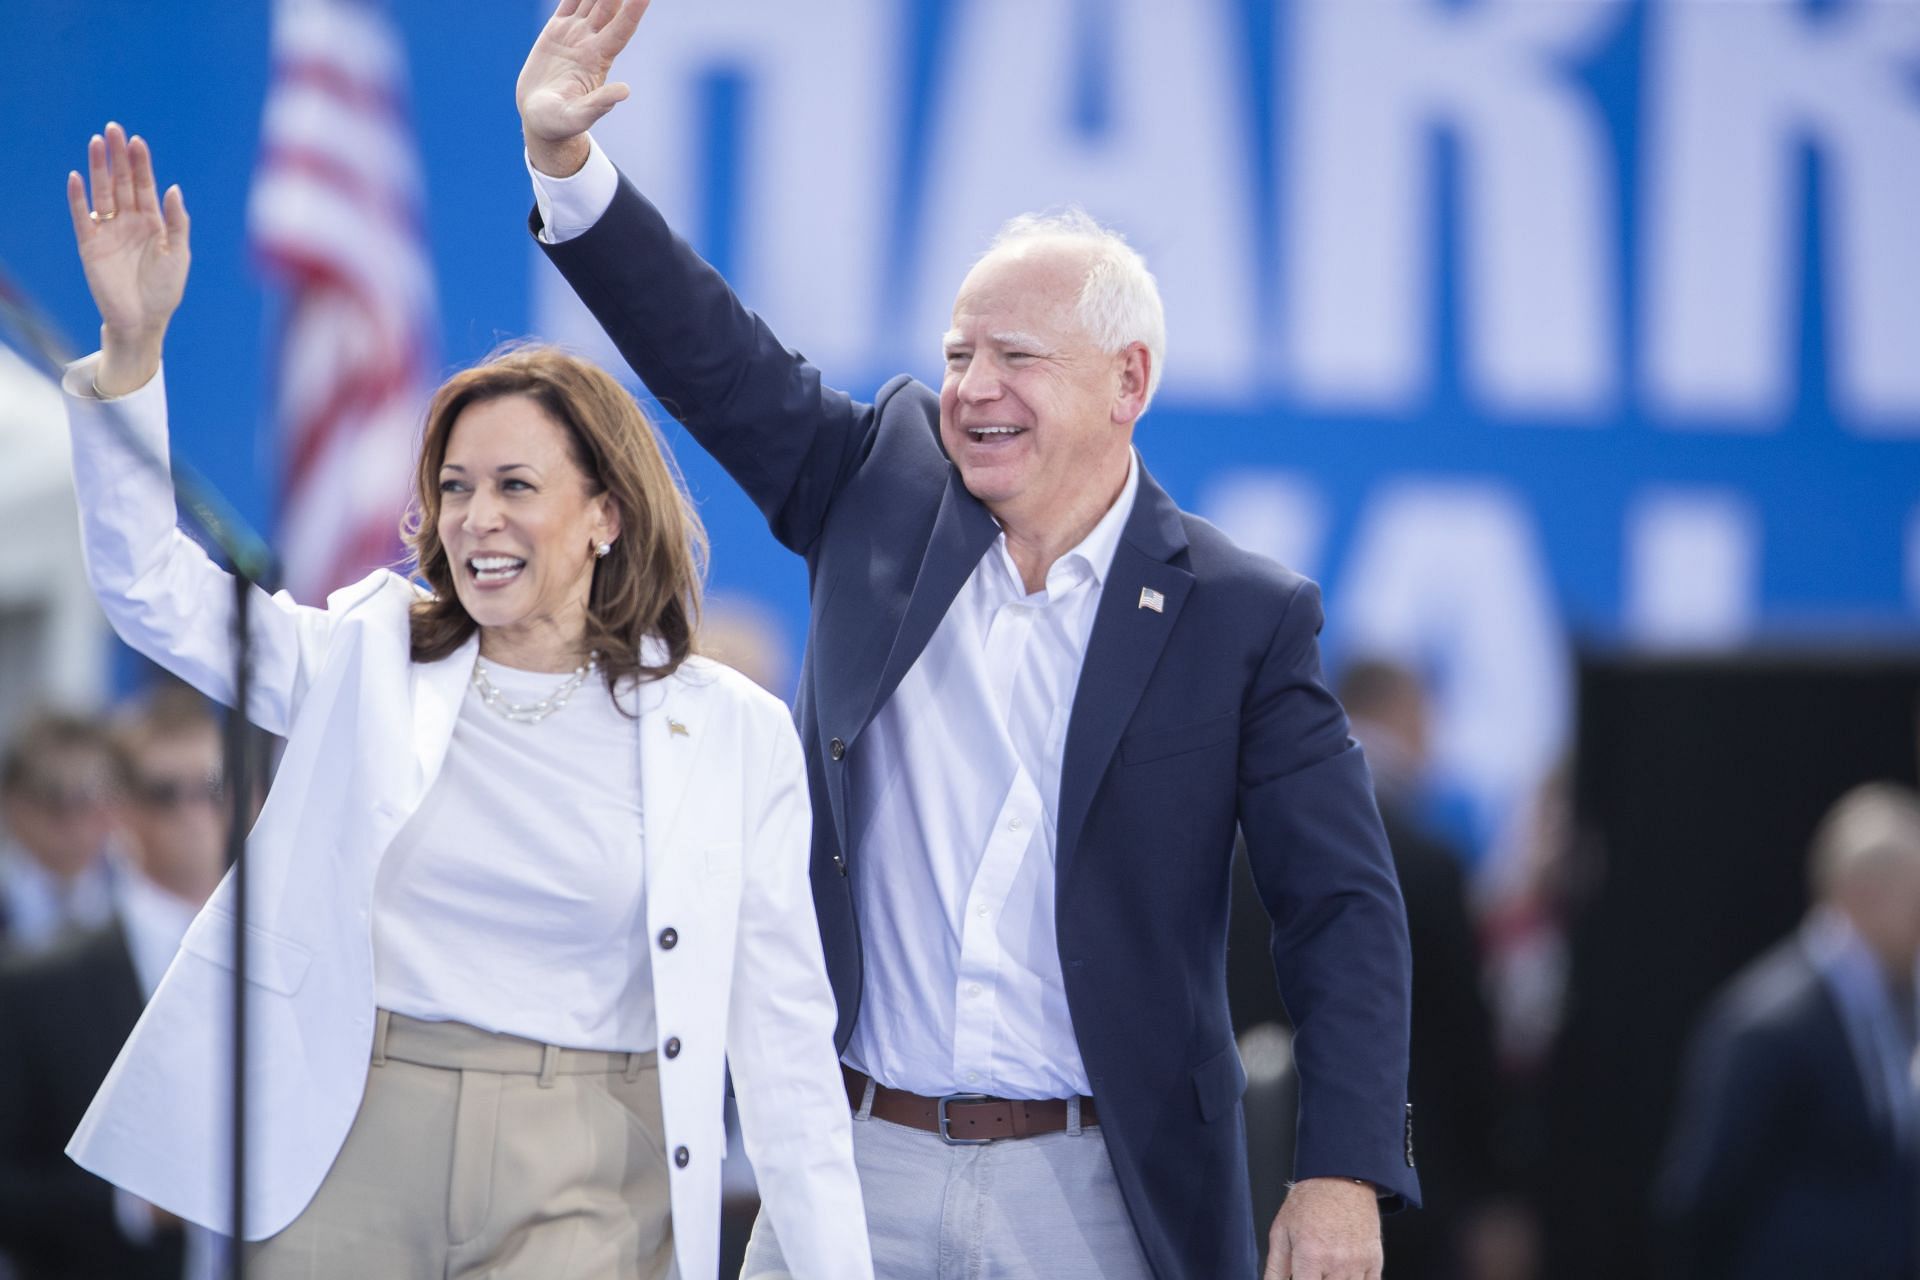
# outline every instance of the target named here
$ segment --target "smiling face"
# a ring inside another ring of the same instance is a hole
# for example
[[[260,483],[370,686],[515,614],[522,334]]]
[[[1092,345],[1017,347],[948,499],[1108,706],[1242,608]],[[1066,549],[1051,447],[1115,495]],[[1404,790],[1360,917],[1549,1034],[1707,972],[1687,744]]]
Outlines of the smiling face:
[[[591,493],[592,483],[575,459],[566,429],[529,396],[508,394],[468,405],[453,423],[440,473],[437,531],[445,550],[458,600],[480,629],[482,652],[506,664],[538,670],[567,670],[579,662],[597,544],[619,536],[618,519],[608,495]]]
[[[1088,264],[1085,252],[1070,245],[1041,243],[989,254],[968,274],[956,298],[951,328],[945,338],[945,372],[941,393],[941,438],[969,490],[1009,528],[1092,525],[1124,484],[1132,424],[1145,402],[1145,349],[1137,343],[1116,354],[1100,351],[1079,319],[1076,307]]]

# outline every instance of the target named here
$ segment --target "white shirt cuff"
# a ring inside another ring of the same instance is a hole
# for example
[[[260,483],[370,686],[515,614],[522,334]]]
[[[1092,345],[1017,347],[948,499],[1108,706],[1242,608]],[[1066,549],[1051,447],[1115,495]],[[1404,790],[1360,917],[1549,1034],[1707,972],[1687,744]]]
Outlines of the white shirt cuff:
[[[558,244],[582,234],[596,223],[610,206],[618,190],[619,176],[617,169],[589,133],[589,156],[578,172],[563,178],[545,174],[534,168],[529,157],[526,162],[543,228],[538,237],[548,244]]]
[[[97,352],[75,359],[64,367],[61,383],[63,391],[68,395],[79,399],[108,402],[142,396],[151,389],[163,388],[164,359],[151,379],[140,387],[116,396],[108,396],[99,392],[95,380],[104,353]]]

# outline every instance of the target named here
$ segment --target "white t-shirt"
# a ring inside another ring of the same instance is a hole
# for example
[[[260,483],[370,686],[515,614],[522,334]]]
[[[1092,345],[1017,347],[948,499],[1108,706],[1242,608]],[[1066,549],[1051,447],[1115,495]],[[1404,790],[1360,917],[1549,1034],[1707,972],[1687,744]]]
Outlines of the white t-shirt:
[[[470,685],[460,710],[440,775],[380,863],[373,900],[375,988],[378,1006],[418,1019],[455,1021],[564,1047],[616,1051],[650,1051],[656,1034],[646,922],[637,721],[615,706],[597,672],[586,679],[563,707],[538,723],[512,722],[486,706]],[[558,690],[566,675],[517,671],[487,662],[488,678],[509,703],[530,704]]]

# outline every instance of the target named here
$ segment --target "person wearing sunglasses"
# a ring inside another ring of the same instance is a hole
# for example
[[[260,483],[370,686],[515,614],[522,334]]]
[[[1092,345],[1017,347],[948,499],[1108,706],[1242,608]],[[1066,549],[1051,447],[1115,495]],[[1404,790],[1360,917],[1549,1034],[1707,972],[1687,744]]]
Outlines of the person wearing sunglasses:
[[[0,955],[24,955],[45,951],[74,931],[98,927],[111,919],[115,866],[108,854],[118,814],[119,762],[105,726],[90,717],[47,710],[29,716],[0,755]]]
[[[62,1149],[179,948],[183,935],[224,871],[228,820],[220,783],[222,748],[219,723],[204,700],[187,688],[168,685],[140,699],[115,721],[112,745],[118,748],[114,811],[120,831],[111,856],[110,919],[91,929],[71,932],[48,951],[0,965],[0,1250],[23,1280],[109,1275],[123,1280],[214,1280],[225,1256],[223,1240],[112,1186],[67,1160]],[[106,731],[88,721],[89,741],[107,747]]]

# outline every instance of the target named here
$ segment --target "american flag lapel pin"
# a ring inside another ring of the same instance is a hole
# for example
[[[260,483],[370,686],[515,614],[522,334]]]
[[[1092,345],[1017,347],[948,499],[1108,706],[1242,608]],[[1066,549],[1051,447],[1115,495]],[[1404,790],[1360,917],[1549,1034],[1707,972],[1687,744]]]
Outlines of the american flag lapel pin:
[[[1162,593],[1149,587],[1142,587],[1137,608],[1150,610],[1157,613],[1164,613],[1164,597]]]
[[[691,737],[687,725],[668,716],[667,721],[670,737]]]

